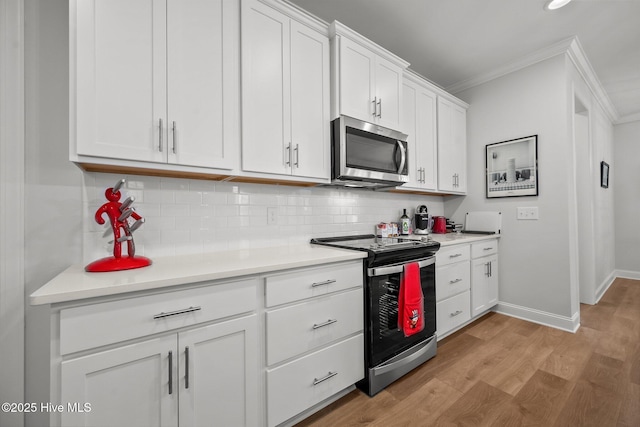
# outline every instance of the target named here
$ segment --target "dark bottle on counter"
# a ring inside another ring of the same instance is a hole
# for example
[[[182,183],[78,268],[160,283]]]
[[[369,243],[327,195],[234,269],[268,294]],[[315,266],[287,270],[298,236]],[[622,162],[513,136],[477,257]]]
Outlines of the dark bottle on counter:
[[[410,219],[407,214],[406,209],[404,209],[403,214],[400,219],[400,229],[401,227],[400,234],[403,235],[409,235],[410,233]]]

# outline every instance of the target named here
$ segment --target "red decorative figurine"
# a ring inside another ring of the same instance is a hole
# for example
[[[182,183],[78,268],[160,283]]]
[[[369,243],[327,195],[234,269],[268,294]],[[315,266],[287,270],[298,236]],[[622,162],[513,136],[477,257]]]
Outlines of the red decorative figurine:
[[[121,194],[119,190],[126,181],[122,179],[112,188],[107,188],[105,192],[105,196],[108,202],[102,205],[95,213],[95,219],[98,224],[105,224],[103,214],[107,214],[111,224],[111,228],[114,235],[113,245],[114,243],[113,257],[102,258],[89,264],[84,268],[88,272],[102,272],[115,271],[138,268],[151,265],[151,260],[142,256],[135,256],[135,246],[132,233],[144,223],[144,218],[137,214],[131,206],[134,200],[134,197],[128,197],[124,202],[120,203]],[[128,256],[122,258],[122,242],[127,241],[127,252]],[[130,218],[134,218],[135,222],[131,222]]]

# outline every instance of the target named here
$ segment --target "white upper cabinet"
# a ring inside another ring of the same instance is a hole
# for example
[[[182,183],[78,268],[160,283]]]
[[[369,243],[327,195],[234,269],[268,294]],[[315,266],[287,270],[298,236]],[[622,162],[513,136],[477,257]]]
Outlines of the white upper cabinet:
[[[232,169],[237,162],[239,141],[239,6],[236,0],[189,0],[70,0],[70,61],[71,160],[90,162],[91,157],[225,169]]]
[[[249,172],[286,175],[329,180],[329,147],[330,137],[329,114],[329,43],[325,27],[324,34],[317,29],[293,19],[288,15],[256,0],[242,2],[242,169]]]
[[[437,95],[418,79],[406,75],[403,84],[403,90],[402,131],[408,134],[409,168],[410,181],[400,188],[414,190],[430,190],[435,191],[437,187],[437,146],[436,105]]]
[[[466,191],[466,108],[445,98],[438,96],[437,106],[438,126],[438,189],[443,192],[464,194]]]
[[[330,29],[333,39],[333,74],[334,100],[332,116],[347,115],[368,122],[375,123],[396,130],[400,130],[401,124],[403,71],[409,64],[391,53],[369,41],[338,22],[332,22]]]

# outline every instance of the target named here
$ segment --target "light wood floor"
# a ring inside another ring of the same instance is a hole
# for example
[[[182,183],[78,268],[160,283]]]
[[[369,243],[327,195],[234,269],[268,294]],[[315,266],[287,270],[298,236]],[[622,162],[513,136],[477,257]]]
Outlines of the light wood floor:
[[[489,314],[440,342],[437,356],[371,398],[356,390],[302,422],[298,426],[452,426],[598,426],[640,426],[640,281],[617,279],[596,306],[581,305],[581,328],[574,334],[494,313]]]

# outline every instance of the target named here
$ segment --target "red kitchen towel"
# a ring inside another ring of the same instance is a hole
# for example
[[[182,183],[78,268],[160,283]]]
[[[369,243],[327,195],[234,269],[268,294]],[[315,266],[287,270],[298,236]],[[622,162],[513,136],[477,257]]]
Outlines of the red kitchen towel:
[[[420,279],[420,268],[418,263],[409,263],[404,266],[404,272],[401,279],[398,301],[398,327],[403,330],[405,336],[407,337],[417,333],[424,329],[424,297],[422,291]]]

